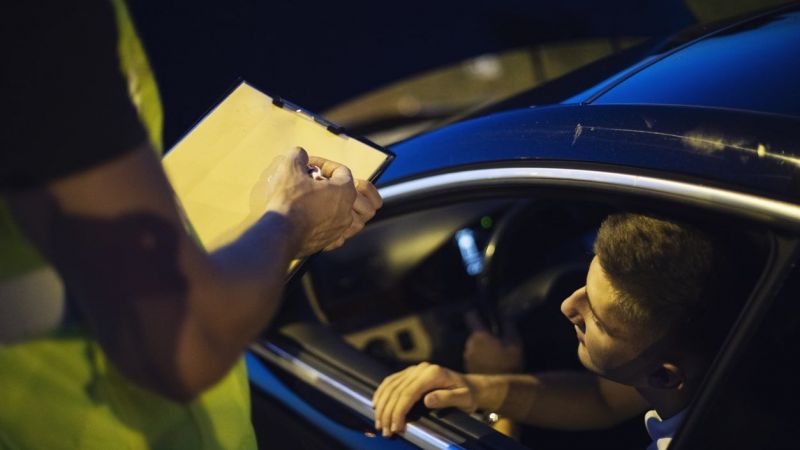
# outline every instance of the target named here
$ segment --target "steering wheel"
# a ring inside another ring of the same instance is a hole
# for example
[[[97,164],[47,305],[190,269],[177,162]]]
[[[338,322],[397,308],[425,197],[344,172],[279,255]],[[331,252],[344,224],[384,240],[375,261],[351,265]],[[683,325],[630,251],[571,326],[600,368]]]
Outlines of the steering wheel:
[[[510,209],[496,224],[482,252],[482,271],[477,275],[478,295],[475,301],[475,307],[481,320],[494,336],[503,336],[503,320],[497,307],[500,294],[498,281],[501,277],[503,258],[506,254],[505,245],[509,244],[508,237],[519,218],[530,206],[530,201],[522,201],[514,204]]]
[[[543,305],[562,300],[571,292],[583,283],[588,265],[588,255],[582,254],[576,258],[561,254],[552,265],[536,267],[536,260],[531,259],[531,274],[519,281],[514,281],[514,288],[509,290],[508,272],[513,262],[512,257],[520,251],[514,240],[521,226],[530,226],[532,222],[527,217],[537,217],[535,223],[540,223],[539,217],[550,217],[553,213],[552,208],[535,206],[532,200],[516,202],[498,221],[483,250],[482,270],[478,276],[478,295],[475,301],[475,307],[481,320],[494,335],[503,336],[503,324],[512,319],[524,317],[531,311]],[[557,231],[566,231],[565,239],[577,240],[583,229],[580,225],[569,221],[578,228]],[[540,258],[546,255],[535,255],[531,258]]]

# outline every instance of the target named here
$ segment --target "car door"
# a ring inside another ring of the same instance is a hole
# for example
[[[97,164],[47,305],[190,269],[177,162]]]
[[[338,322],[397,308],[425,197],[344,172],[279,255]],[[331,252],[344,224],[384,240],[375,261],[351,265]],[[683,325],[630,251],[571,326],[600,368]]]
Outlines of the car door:
[[[426,448],[516,448],[522,445],[460,411],[414,411],[415,419],[403,437],[388,440],[374,434],[370,395],[384,377],[404,364],[438,355],[430,349],[441,344],[435,333],[444,322],[436,310],[444,310],[457,323],[457,312],[482,304],[478,294],[469,299],[454,296],[479,289],[479,280],[469,278],[466,259],[454,239],[458,231],[472,229],[485,256],[492,241],[478,231],[490,219],[498,229],[521,203],[529,210],[528,218],[541,219],[564,216],[539,230],[532,242],[542,253],[529,255],[547,261],[536,273],[546,279],[547,269],[580,262],[580,248],[585,248],[593,224],[607,212],[634,209],[710,221],[729,227],[751,237],[754,266],[770,275],[755,288],[754,298],[769,297],[791,259],[791,234],[798,230],[800,211],[797,205],[664,176],[639,175],[612,167],[585,167],[556,164],[499,167],[495,164],[421,177],[381,188],[386,204],[379,218],[343,249],[318,257],[307,266],[308,275],[290,288],[289,305],[311,305],[284,309],[279,326],[251,349],[248,362],[255,393],[277,400],[334,442],[352,448],[411,446]],[[618,448],[640,448],[647,444],[639,418],[631,421],[624,430],[584,434],[535,430],[527,443],[542,448],[563,448],[595,442],[615,442]],[[414,286],[414,278],[434,296],[400,301],[391,292]],[[539,296],[548,300],[529,309],[545,312],[557,288]],[[457,345],[445,343],[451,363],[461,356]],[[534,286],[524,292],[535,297],[543,282],[520,277]],[[541,312],[544,326],[558,323],[559,318]],[[518,246],[513,241],[491,251],[512,251]],[[449,280],[440,291],[434,284],[438,275]],[[581,226],[566,230],[571,219],[583,222]],[[554,254],[562,252],[576,256],[562,261]],[[369,299],[358,295],[363,289],[374,293]],[[550,240],[559,240],[566,245],[547,246]],[[504,299],[515,290],[506,286]],[[436,295],[448,297],[436,304]],[[782,247],[769,244],[781,239]]]
[[[797,243],[800,221],[798,202],[797,102],[792,89],[798,64],[789,49],[796,43],[796,5],[723,28],[664,53],[594,91],[561,105],[519,109],[452,125],[401,144],[381,190],[386,205],[374,222],[340,250],[315,257],[307,266],[307,275],[290,286],[279,322],[253,349],[248,358],[256,396],[274,399],[327,445],[351,447],[416,446],[424,448],[512,448],[523,444],[537,448],[644,448],[649,442],[639,417],[606,432],[562,433],[538,429],[522,431],[521,444],[462,412],[417,410],[407,435],[387,440],[374,434],[369,398],[384,376],[406,364],[429,359],[459,369],[467,334],[462,313],[476,309],[487,322],[503,314],[518,319],[532,350],[525,370],[545,370],[576,362],[558,350],[576,345],[559,334],[564,322],[556,308],[560,293],[580,281],[580,268],[598,220],[609,212],[638,210],[676,218],[702,221],[741,238],[741,254],[753,277],[745,307],[731,311],[736,321],[673,443],[675,448],[786,448],[797,422],[791,365],[796,355]]]

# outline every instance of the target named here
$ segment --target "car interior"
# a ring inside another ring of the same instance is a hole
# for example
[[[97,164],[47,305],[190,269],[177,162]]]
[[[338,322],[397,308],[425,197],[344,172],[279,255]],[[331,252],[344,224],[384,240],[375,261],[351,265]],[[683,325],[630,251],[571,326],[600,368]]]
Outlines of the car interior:
[[[741,248],[737,257],[756,281],[769,251],[769,238],[755,223],[675,203],[587,192],[526,192],[521,190],[498,193],[461,193],[416,204],[387,207],[369,226],[340,249],[314,256],[288,287],[285,302],[276,324],[267,335],[272,341],[295,345],[375,387],[385,375],[425,360],[464,372],[463,347],[471,331],[464,318],[467,313],[477,314],[488,329],[503,334],[509,326],[515,330],[523,346],[525,373],[554,370],[584,370],[577,358],[575,332],[560,312],[561,301],[583,284],[593,254],[592,247],[598,226],[608,214],[621,211],[640,211],[701,223],[730,236]],[[574,432],[547,430],[523,425],[516,439],[524,447],[541,449],[594,448],[644,449],[649,443],[641,414],[609,430]],[[370,433],[371,424],[279,370],[275,374],[321,411],[349,427]],[[277,425],[275,408],[256,394],[254,398],[254,421],[259,438]],[[321,438],[324,445],[316,441],[307,448],[337,448],[335,442]],[[421,408],[412,412],[418,417],[429,415]],[[732,306],[734,319],[741,305]],[[316,439],[311,431],[303,439]],[[454,421],[464,425],[463,417]]]

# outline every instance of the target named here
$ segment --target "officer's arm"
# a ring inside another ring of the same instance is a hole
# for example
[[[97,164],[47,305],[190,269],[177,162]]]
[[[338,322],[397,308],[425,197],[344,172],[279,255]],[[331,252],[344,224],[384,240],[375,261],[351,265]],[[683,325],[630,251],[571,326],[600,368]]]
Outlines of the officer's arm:
[[[300,253],[313,252],[338,241],[351,223],[355,191],[348,170],[333,163],[325,163],[330,181],[309,186],[302,152],[295,152],[278,171],[282,186],[274,193],[267,213],[238,240],[210,256],[194,242],[182,226],[171,188],[155,154],[146,144],[121,157],[52,182],[45,187],[7,195],[13,211],[30,238],[58,269],[72,298],[76,300],[81,313],[110,359],[130,378],[173,399],[188,400],[223,377],[241,355],[243,348],[266,326],[278,307],[288,263]],[[379,206],[373,186],[369,185],[373,209]]]

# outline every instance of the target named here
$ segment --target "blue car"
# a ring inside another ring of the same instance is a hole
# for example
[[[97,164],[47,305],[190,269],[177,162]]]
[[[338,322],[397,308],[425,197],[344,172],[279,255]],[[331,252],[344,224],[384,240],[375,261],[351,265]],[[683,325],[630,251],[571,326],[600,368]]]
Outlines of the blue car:
[[[595,231],[603,217],[615,211],[634,210],[702,221],[741,238],[741,254],[757,276],[745,307],[732,313],[737,317],[669,449],[699,448],[795,448],[800,395],[794,370],[800,337],[800,6],[796,3],[750,17],[692,29],[665,40],[643,43],[482,111],[391,146],[397,157],[378,183],[386,205],[368,227],[339,250],[314,256],[290,285],[278,322],[248,351],[247,360],[253,392],[253,422],[264,448],[461,448],[468,449],[645,448],[649,442],[640,416],[607,431],[565,432],[525,427],[517,440],[501,434],[479,418],[459,411],[415,409],[406,434],[385,439],[374,431],[371,395],[386,375],[408,365],[427,360],[463,371],[462,350],[469,331],[462,316],[473,310],[496,332],[510,324],[519,330],[528,371],[578,368],[574,330],[558,311],[561,300],[584,282]]]

